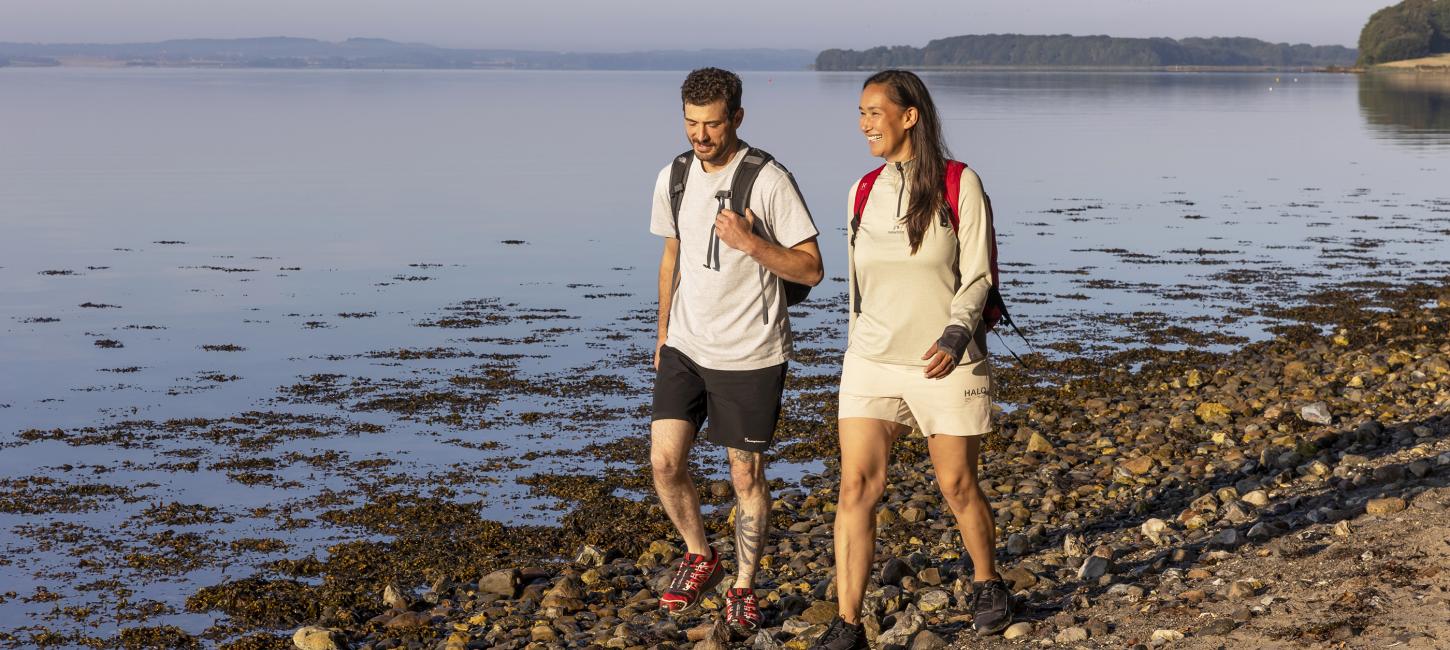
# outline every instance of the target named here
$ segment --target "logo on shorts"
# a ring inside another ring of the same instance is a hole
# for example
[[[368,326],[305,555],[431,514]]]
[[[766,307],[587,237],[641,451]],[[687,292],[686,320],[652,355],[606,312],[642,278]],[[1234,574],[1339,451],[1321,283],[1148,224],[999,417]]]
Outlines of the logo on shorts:
[[[751,444],[763,444],[767,441],[763,440],[753,440],[746,437],[744,441]]]
[[[964,396],[968,398],[988,396],[989,388],[985,387],[975,387],[973,388],[969,388],[964,391]]]

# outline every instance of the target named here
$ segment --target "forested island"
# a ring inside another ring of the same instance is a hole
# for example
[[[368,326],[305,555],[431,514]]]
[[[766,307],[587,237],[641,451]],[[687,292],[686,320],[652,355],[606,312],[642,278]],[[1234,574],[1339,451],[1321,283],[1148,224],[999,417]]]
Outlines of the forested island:
[[[1384,8],[1372,15],[1361,33],[1359,47],[1361,65],[1373,65],[1402,60],[1423,58],[1450,52],[1450,0],[1405,0],[1399,4]]]
[[[146,67],[393,69],[565,69],[588,70],[687,70],[708,65],[728,67],[739,70],[800,70],[808,68],[815,53],[804,49],[662,50],[613,53],[561,52],[489,49],[459,49],[373,38],[354,38],[339,42],[289,37],[230,39],[186,39],[147,43],[115,44],[56,44],[0,43],[0,65],[33,66],[58,65],[87,65]]]
[[[1093,67],[1265,67],[1272,68],[1353,66],[1356,60],[1356,50],[1340,46],[1315,46],[1304,44],[1271,43],[1251,38],[1125,38],[1102,36],[990,34],[958,36],[930,41],[924,48],[906,46],[876,47],[862,51],[835,49],[825,50],[816,57],[816,70],[858,70],[894,67],[941,68],[988,66]]]

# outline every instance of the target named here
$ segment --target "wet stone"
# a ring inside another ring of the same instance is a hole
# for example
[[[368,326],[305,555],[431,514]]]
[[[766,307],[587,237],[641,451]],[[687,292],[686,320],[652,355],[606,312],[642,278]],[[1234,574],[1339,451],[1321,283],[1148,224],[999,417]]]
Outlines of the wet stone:
[[[580,548],[579,552],[576,554],[575,563],[583,566],[592,567],[599,567],[605,564],[607,555],[605,551],[597,546],[586,544]]]
[[[347,646],[344,637],[337,631],[326,628],[310,626],[297,629],[292,638],[293,645],[300,650],[344,650]]]
[[[478,586],[480,592],[500,595],[506,598],[512,598],[516,597],[519,584],[519,574],[517,570],[511,569],[505,569],[489,573],[480,579]]]

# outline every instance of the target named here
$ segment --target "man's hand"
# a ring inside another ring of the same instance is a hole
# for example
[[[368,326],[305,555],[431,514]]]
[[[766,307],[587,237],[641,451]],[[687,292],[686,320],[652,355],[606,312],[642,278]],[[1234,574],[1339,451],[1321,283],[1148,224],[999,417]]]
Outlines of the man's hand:
[[[943,349],[934,342],[924,355],[920,359],[929,361],[924,372],[926,379],[939,379],[948,376],[955,368],[957,364],[951,353]]]
[[[653,363],[654,369],[658,371],[660,363],[661,350],[665,343],[665,337],[661,336],[657,341],[655,348]]]
[[[760,240],[753,234],[753,224],[756,217],[748,207],[744,217],[727,208],[717,214],[715,226],[717,235],[721,241],[732,248],[751,255],[753,250]]]

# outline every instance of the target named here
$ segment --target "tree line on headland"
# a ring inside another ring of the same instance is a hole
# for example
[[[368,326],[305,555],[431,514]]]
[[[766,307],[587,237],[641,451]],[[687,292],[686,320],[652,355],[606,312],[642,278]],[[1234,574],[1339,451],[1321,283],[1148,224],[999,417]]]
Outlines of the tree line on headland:
[[[1356,51],[1347,47],[1277,44],[1250,38],[1122,38],[1105,36],[989,34],[959,36],[934,40],[922,48],[905,46],[877,47],[861,51],[833,49],[823,51],[816,58],[816,70],[856,70],[894,67],[939,68],[982,66],[1104,67],[1160,67],[1183,66],[1223,67],[1321,67],[1354,65]]]
[[[1425,57],[1450,52],[1450,0],[1405,0],[1400,3],[1380,10],[1373,14],[1362,31],[1359,42],[1360,64],[1367,65]]]
[[[869,70],[893,67],[942,68],[985,66],[1092,67],[1174,67],[1321,68],[1369,65],[1450,53],[1450,0],[1407,0],[1373,13],[1362,31],[1358,48],[1268,42],[1251,38],[1126,38],[1098,36],[997,34],[957,36],[930,41],[925,47],[883,46],[863,50],[829,49],[814,55],[815,70]],[[370,38],[355,38],[336,43],[303,38],[274,37],[242,39],[190,39],[128,44],[64,44],[0,43],[0,67],[86,64],[149,66],[280,68],[562,69],[635,70],[684,70],[711,64],[743,70],[798,70],[811,66],[813,54],[809,50],[757,49],[605,53],[456,49]]]

